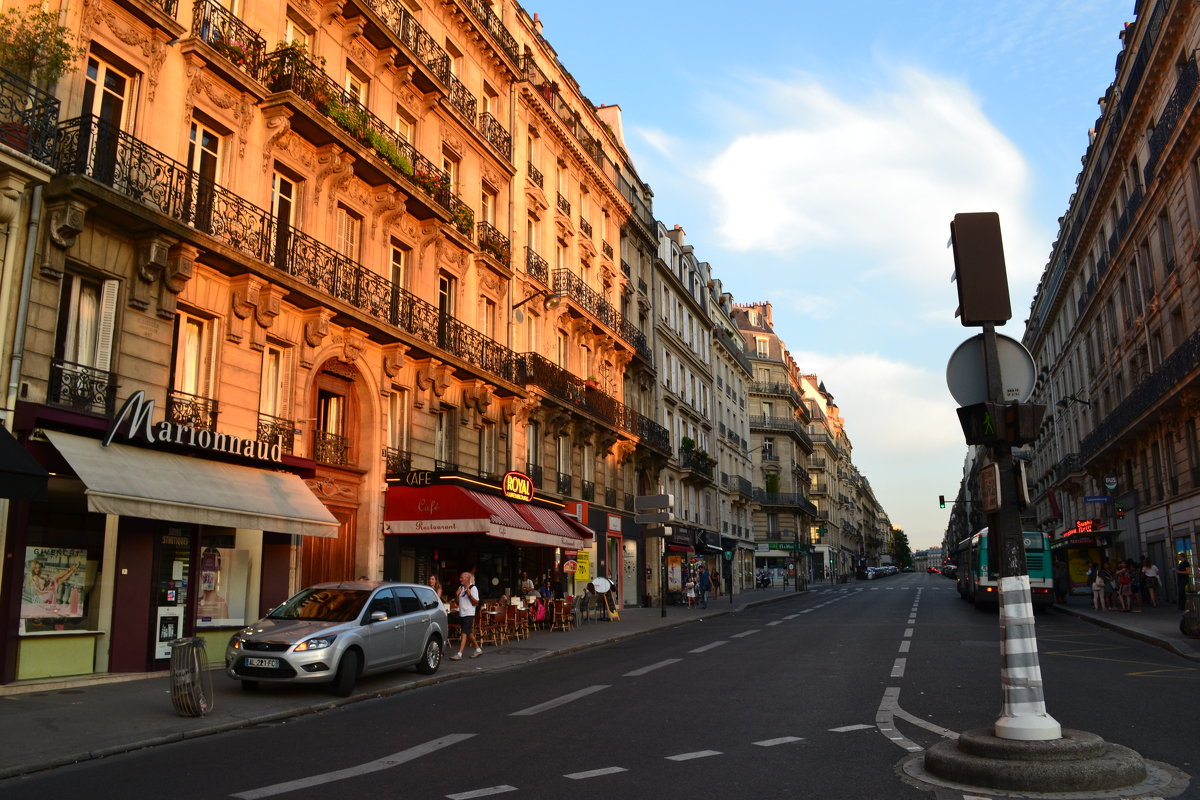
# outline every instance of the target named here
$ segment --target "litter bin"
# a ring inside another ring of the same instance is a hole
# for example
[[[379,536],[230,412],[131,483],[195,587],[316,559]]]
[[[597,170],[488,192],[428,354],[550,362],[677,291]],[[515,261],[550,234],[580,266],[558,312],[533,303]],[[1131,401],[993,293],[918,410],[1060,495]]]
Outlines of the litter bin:
[[[211,677],[204,667],[206,660],[206,641],[199,637],[186,637],[171,641],[171,689],[172,703],[177,713],[183,716],[201,716],[210,711],[212,694]]]

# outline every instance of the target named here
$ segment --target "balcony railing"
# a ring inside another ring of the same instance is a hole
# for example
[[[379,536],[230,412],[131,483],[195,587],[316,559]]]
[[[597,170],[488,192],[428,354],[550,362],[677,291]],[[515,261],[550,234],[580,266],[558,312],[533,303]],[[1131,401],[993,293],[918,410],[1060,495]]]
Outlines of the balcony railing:
[[[530,179],[539,187],[544,187],[544,177],[541,171],[531,162],[527,162],[527,173]]]
[[[684,450],[679,453],[679,460],[681,468],[685,470],[690,471],[711,481],[714,474],[714,462],[710,457],[703,453],[693,450]]]
[[[192,34],[207,43],[236,67],[255,79],[261,79],[267,48],[266,40],[215,0],[196,0],[193,9]]]
[[[329,118],[356,140],[370,148],[398,174],[422,193],[449,211],[452,222],[458,231],[469,238],[472,234],[475,214],[451,189],[450,175],[397,134],[391,127],[335,82],[295,46],[285,46],[266,56],[262,79],[272,92],[292,91],[323,115]]]
[[[260,412],[257,421],[257,441],[273,444],[279,443],[283,452],[289,454],[293,453],[295,434],[295,421],[277,417]]]
[[[493,115],[487,112],[481,112],[479,116],[478,127],[488,141],[510,161],[512,157],[512,139],[510,135]]]
[[[557,208],[563,213],[568,216],[570,216],[571,210],[571,205],[568,199],[559,192],[557,195]]]
[[[174,19],[177,13],[178,0],[148,0],[150,4],[158,7],[167,15]]]
[[[472,121],[476,120],[478,102],[475,97],[457,77],[451,73],[446,79],[450,88],[448,99],[451,105],[462,113],[467,119]]]
[[[280,225],[269,213],[216,184],[200,182],[198,176],[170,158],[129,135],[90,116],[62,124],[57,165],[60,174],[83,174],[158,212],[201,231],[241,253],[272,265],[317,289],[511,383],[518,383],[518,365],[514,352],[407,291],[292,226]]]
[[[448,84],[450,76],[450,57],[438,43],[416,20],[405,6],[402,0],[368,0],[373,9],[388,25],[401,42],[442,82]]]
[[[57,121],[59,110],[59,101],[52,96],[8,71],[0,69],[0,143],[27,155],[32,159],[48,166],[53,163],[57,132]]]
[[[48,402],[54,405],[109,416],[114,412],[117,385],[115,373],[59,359],[53,359],[51,363],[48,391]]]
[[[573,487],[573,478],[570,473],[556,472],[556,490],[559,495],[571,495]]]
[[[1182,114],[1195,106],[1194,102],[1189,103],[1195,92],[1198,80],[1196,57],[1188,59],[1180,68],[1176,85],[1149,136],[1149,153],[1144,172],[1146,185],[1152,182],[1157,161],[1171,136]]]
[[[581,232],[588,238],[591,238],[593,234],[593,229],[590,223],[584,218],[580,216],[579,223]]]
[[[605,488],[604,503],[606,506],[615,508],[617,505],[617,490],[611,487]]]
[[[581,499],[590,502],[594,502],[595,498],[595,485],[593,481],[581,479]]]
[[[623,499],[623,508],[627,511],[633,511],[635,507],[635,498],[633,494],[625,491]]]
[[[633,345],[636,351],[649,363],[653,363],[653,357],[644,334],[631,323],[610,303],[594,290],[589,287],[584,280],[567,269],[556,269],[554,273],[554,290],[565,294],[615,332],[625,341]]]
[[[522,58],[522,71],[525,79],[533,86],[535,93],[543,99],[575,137],[591,159],[604,169],[611,165],[610,161],[607,165],[601,142],[589,132],[584,125],[582,116],[573,109],[568,101],[562,95],[558,84],[548,78],[537,65],[531,54],[527,52]]]
[[[503,52],[507,55],[514,64],[520,64],[520,51],[517,41],[507,29],[488,3],[483,0],[465,0],[465,4],[490,33]]]
[[[195,428],[202,430],[215,431],[218,414],[218,402],[210,398],[192,394],[177,390],[168,391],[166,415],[167,420],[177,425]]]
[[[817,511],[815,505],[802,494],[794,493],[768,492],[762,489],[755,488],[751,499],[763,505],[795,507],[816,517]]]
[[[480,249],[506,266],[511,266],[511,248],[509,239],[502,234],[494,226],[487,222],[478,222],[477,227],[477,239]]]
[[[390,447],[386,447],[382,449],[382,454],[385,464],[386,476],[393,476],[408,472],[412,470],[412,454],[408,451]]]
[[[750,429],[781,431],[790,434],[806,445],[808,450],[812,451],[812,440],[801,424],[792,417],[760,415],[750,415],[749,420]]]
[[[549,266],[547,261],[527,245],[526,248],[526,270],[528,274],[545,284],[549,284]]]
[[[350,462],[350,439],[345,436],[321,430],[315,430],[314,437],[313,458],[317,463],[336,466],[347,466]]]
[[[747,498],[753,498],[752,482],[748,478],[741,476],[733,476],[732,488],[738,493]]]
[[[540,354],[526,353],[520,356],[523,383],[541,388],[553,399],[598,418],[614,427],[639,437],[647,445],[661,452],[670,454],[669,434],[665,428],[600,390],[587,388],[584,380],[557,366]]]
[[[602,241],[601,251],[604,256],[610,260],[612,260],[614,255],[614,251],[612,246],[606,241]],[[628,275],[628,271],[626,271],[626,275]]]

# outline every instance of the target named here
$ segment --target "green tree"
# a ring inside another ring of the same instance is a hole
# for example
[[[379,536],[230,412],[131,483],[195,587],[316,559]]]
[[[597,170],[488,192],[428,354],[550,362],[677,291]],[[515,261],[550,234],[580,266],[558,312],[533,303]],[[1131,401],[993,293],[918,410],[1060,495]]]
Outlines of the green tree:
[[[903,530],[898,528],[893,528],[894,552],[897,564],[901,567],[912,568],[912,554],[909,542],[907,537]]]
[[[47,87],[69,70],[82,53],[82,49],[74,46],[72,32],[59,24],[57,15],[46,11],[10,9],[0,14],[0,66],[22,78]]]

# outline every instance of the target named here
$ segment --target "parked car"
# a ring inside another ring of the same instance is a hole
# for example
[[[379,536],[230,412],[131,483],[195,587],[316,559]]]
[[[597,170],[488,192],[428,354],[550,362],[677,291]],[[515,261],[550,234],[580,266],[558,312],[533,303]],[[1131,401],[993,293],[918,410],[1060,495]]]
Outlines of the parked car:
[[[435,592],[427,586],[394,582],[354,581],[320,584],[302,590],[260,620],[233,635],[226,648],[226,673],[248,690],[257,688],[260,682],[296,682],[329,683],[335,696],[349,696],[359,676],[410,666],[427,675],[436,671],[440,665],[448,629],[447,613]]]

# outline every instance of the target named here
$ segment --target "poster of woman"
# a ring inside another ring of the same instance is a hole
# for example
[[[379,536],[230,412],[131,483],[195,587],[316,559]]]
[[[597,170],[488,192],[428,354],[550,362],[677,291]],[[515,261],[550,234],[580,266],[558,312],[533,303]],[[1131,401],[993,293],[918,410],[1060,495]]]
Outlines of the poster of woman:
[[[21,610],[21,619],[78,619],[85,616],[87,551],[83,549],[35,547],[28,547],[27,552]]]

